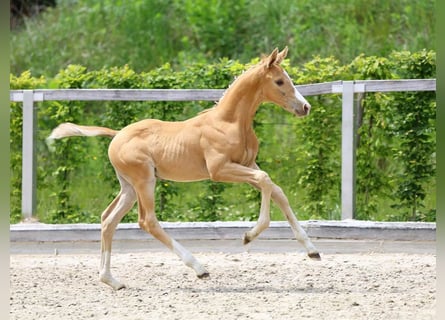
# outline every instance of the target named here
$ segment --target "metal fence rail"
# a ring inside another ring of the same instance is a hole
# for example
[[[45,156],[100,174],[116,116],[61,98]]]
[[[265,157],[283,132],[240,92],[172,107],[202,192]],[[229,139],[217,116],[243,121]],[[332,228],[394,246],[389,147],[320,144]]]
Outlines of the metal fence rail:
[[[36,102],[55,100],[75,101],[218,101],[225,91],[221,89],[54,89],[37,89],[35,90],[10,90],[10,102],[23,102],[23,136],[22,189],[22,213],[24,218],[31,218],[35,212],[36,204],[36,159],[35,144],[37,124],[36,117]],[[405,79],[403,80],[372,80],[338,81],[296,86],[303,96],[309,96],[328,94],[342,94],[342,134],[341,156],[342,160],[341,171],[341,205],[342,219],[354,219],[356,196],[355,184],[356,180],[356,106],[354,102],[355,93],[375,92],[428,91],[436,91],[436,79]]]

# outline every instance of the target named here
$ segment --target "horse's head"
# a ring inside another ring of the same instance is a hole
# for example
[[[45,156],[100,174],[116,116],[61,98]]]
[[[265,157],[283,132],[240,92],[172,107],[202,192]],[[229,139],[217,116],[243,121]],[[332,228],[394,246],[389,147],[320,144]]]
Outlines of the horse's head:
[[[308,115],[312,106],[309,103],[300,93],[295,87],[291,79],[285,70],[280,65],[286,56],[288,51],[287,46],[283,51],[279,52],[277,48],[268,56],[263,60],[261,64],[264,69],[265,75],[263,86],[263,95],[265,100],[276,104],[282,107],[286,110],[300,117]]]

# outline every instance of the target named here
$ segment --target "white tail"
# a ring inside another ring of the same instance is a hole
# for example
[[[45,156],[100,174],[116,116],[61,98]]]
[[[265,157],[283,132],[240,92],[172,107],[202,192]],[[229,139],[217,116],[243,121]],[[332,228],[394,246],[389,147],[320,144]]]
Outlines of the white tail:
[[[46,139],[46,143],[51,151],[55,151],[53,145],[55,139],[59,139],[67,137],[76,136],[103,136],[114,137],[119,131],[111,129],[105,127],[91,126],[82,126],[67,122],[68,123],[62,123],[51,132],[50,136]]]

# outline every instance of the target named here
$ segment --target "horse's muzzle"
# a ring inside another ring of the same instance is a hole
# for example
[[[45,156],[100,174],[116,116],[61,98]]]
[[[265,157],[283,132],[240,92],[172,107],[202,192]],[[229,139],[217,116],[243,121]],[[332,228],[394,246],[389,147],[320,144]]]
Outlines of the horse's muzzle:
[[[311,105],[310,104],[306,102],[306,104],[305,102],[301,108],[296,108],[294,109],[295,113],[298,117],[303,117],[309,115],[311,109]]]
[[[305,103],[303,106],[303,111],[305,115],[309,115],[311,109],[311,105],[309,103]]]

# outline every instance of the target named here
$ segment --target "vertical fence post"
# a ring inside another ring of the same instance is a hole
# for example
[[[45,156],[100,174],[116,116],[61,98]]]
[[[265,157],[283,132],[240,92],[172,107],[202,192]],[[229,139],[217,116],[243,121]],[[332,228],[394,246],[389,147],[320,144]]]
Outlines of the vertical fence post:
[[[34,215],[36,206],[36,160],[35,145],[36,123],[37,125],[36,116],[36,112],[34,104],[34,90],[23,90],[23,116],[22,139],[23,143],[22,166],[22,214],[24,219],[29,219]]]
[[[341,137],[342,135],[341,157],[342,161],[341,172],[341,202],[342,220],[355,218],[354,217],[356,206],[356,128],[354,94],[354,81],[343,81],[342,90],[342,128]]]

